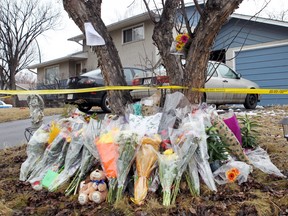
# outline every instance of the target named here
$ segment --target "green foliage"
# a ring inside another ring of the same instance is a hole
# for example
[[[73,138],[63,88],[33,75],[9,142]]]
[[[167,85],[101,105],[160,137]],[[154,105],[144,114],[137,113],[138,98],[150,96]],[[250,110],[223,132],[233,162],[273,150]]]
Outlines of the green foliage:
[[[245,148],[255,148],[258,146],[257,141],[257,137],[259,134],[259,132],[254,129],[261,126],[255,122],[257,121],[250,120],[247,114],[244,115],[246,116],[240,117],[237,118],[240,120],[242,141],[242,147]]]
[[[227,144],[222,142],[220,138],[217,130],[215,126],[213,124],[212,126],[206,129],[207,139],[208,150],[209,158],[209,162],[217,161],[217,160],[221,161],[229,159],[228,158],[228,153],[227,155],[228,150],[228,146]]]

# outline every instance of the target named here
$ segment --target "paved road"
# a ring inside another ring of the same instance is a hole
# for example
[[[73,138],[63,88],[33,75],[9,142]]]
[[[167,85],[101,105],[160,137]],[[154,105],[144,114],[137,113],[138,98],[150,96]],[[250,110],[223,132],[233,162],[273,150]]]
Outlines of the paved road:
[[[10,122],[0,123],[0,149],[6,148],[9,147],[18,146],[22,145],[27,142],[24,135],[25,128],[30,127],[31,125],[31,119],[27,119],[25,120],[19,120]],[[56,119],[60,116],[58,115],[55,115],[51,116],[46,116],[43,118],[43,122],[46,123],[50,122],[51,120]]]

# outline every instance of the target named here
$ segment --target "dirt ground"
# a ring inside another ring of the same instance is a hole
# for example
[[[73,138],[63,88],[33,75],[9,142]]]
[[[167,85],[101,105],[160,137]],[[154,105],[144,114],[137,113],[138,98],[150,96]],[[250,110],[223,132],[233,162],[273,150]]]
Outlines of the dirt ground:
[[[210,191],[201,183],[201,197],[192,197],[184,183],[181,186],[181,191],[178,197],[175,205],[168,208],[161,205],[162,200],[159,193],[149,194],[146,202],[143,206],[139,207],[133,204],[127,195],[121,202],[112,206],[106,203],[99,205],[92,203],[82,206],[77,202],[77,195],[73,196],[66,196],[60,191],[51,193],[45,190],[39,191],[33,190],[29,183],[19,181],[19,173],[21,164],[26,160],[26,146],[1,150],[0,152],[0,215],[58,215],[137,215],[141,216],[152,215],[181,215],[185,216],[192,215],[201,215],[206,216],[220,215],[224,216],[233,215],[241,216],[248,215],[254,216],[255,215],[268,216],[275,215],[288,215],[288,179],[282,178],[266,174],[255,168],[252,174],[249,175],[248,181],[240,185],[233,183],[220,186],[217,186],[217,193]],[[288,106],[279,106],[277,107],[270,107],[251,112],[253,120],[257,121],[262,127],[257,129],[260,133],[258,140],[259,145],[268,152],[271,160],[281,171],[284,175],[288,176],[288,141],[283,138],[283,134],[281,126],[279,122],[283,117],[288,116]]]

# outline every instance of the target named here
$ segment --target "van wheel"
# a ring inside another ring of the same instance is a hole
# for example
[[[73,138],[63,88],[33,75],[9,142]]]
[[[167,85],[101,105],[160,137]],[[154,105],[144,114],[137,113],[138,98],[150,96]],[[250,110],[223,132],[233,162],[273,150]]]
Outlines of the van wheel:
[[[255,109],[257,105],[258,98],[256,94],[247,94],[244,104],[244,107],[247,109]]]
[[[111,112],[110,101],[108,96],[107,93],[103,96],[102,100],[101,109],[105,112]]]
[[[83,112],[87,112],[93,107],[91,105],[83,104],[79,104],[78,107],[79,110]]]

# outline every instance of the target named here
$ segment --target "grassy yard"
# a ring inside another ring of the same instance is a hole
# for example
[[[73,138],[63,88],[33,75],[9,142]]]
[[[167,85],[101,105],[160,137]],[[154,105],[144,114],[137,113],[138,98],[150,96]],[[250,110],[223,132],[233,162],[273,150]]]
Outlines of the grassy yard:
[[[19,108],[3,109],[0,109],[0,123],[5,122],[7,122],[17,120],[26,119],[30,118],[30,114],[29,109],[28,107],[23,107]],[[64,106],[59,108],[45,108],[44,111],[44,115],[47,116],[58,114],[63,114],[65,110]]]

